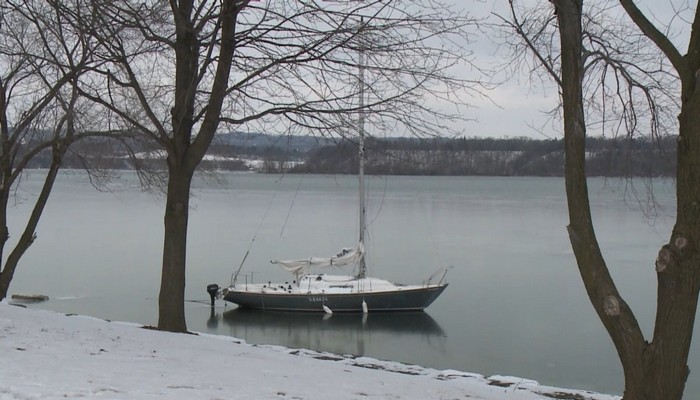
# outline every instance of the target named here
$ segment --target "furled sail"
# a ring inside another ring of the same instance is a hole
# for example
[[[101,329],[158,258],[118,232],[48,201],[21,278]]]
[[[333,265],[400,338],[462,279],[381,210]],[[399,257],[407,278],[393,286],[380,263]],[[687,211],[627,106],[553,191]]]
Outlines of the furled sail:
[[[338,254],[333,257],[328,258],[318,257],[312,257],[307,259],[291,260],[272,260],[271,263],[279,265],[286,270],[295,274],[300,274],[311,268],[320,268],[332,266],[343,266],[356,263],[362,258],[364,251],[363,246],[359,245],[358,247],[352,248],[343,248]]]

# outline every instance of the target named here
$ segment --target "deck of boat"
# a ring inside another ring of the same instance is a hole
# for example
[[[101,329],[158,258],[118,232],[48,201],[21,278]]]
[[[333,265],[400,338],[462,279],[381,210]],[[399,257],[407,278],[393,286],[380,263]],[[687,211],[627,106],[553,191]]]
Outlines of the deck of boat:
[[[269,284],[240,284],[224,289],[224,300],[245,308],[282,311],[322,312],[327,308],[335,312],[364,312],[363,301],[368,311],[421,311],[431,304],[446,288],[448,284],[412,285],[396,285],[382,279],[326,276],[316,280],[320,275],[301,279],[299,283]]]

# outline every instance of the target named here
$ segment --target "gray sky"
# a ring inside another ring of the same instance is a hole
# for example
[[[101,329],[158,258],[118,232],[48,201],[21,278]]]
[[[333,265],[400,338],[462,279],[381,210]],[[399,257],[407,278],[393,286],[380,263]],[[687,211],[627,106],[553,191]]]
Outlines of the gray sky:
[[[466,137],[513,137],[524,136],[538,139],[561,138],[561,122],[547,118],[543,113],[554,108],[559,98],[555,86],[530,85],[525,75],[514,79],[488,92],[492,102],[487,99],[474,99],[469,101],[474,107],[464,111],[469,118],[473,118],[477,121],[468,123],[463,127]],[[689,0],[641,0],[636,2],[640,9],[661,28],[668,25],[676,38],[678,48],[685,54],[689,21],[692,21],[695,3]],[[486,17],[493,13],[508,15],[508,0],[452,0],[452,3],[467,10],[475,17]],[[495,60],[504,55],[497,55],[493,43],[482,39],[473,47],[477,59],[483,61]],[[522,4],[548,4],[550,0],[515,0]],[[614,0],[609,4],[617,4]]]

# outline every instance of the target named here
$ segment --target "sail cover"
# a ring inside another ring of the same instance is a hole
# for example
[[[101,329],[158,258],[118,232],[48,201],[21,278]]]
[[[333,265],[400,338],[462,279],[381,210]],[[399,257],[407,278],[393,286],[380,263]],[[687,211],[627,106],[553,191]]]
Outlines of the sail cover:
[[[300,274],[311,268],[320,268],[332,266],[343,266],[359,262],[364,252],[363,246],[359,245],[358,247],[352,248],[343,248],[338,254],[333,257],[328,258],[318,257],[312,257],[307,259],[291,260],[271,260],[271,263],[279,265],[286,270],[295,274]]]

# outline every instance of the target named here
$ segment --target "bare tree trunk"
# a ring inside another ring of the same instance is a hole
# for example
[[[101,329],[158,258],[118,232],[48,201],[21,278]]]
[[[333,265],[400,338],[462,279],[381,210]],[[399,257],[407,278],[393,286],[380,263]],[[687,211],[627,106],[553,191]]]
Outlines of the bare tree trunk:
[[[700,289],[700,211],[697,203],[700,198],[700,108],[700,95],[694,90],[684,90],[682,109],[679,118],[679,128],[677,182],[677,218],[670,242],[661,249],[656,264],[658,285],[657,298],[657,310],[653,341],[645,348],[644,361],[645,376],[642,384],[648,386],[647,398],[681,399],[687,378],[690,372],[687,363],[695,320]]]
[[[235,33],[236,19],[240,10],[248,3],[229,0],[222,2],[222,9],[219,18],[221,22],[221,38],[220,55],[206,113],[203,118],[196,139],[192,140],[195,115],[194,106],[197,84],[200,43],[196,36],[192,20],[193,2],[187,1],[172,9],[176,24],[176,36],[175,47],[176,57],[175,104],[172,110],[173,137],[167,141],[169,177],[168,182],[166,208],[164,220],[165,231],[161,282],[158,329],[176,332],[187,332],[184,307],[184,298],[186,274],[186,251],[190,188],[193,174],[210,145],[218,126],[223,100],[225,96],[235,48]]]
[[[168,190],[164,220],[164,238],[163,259],[159,300],[159,313],[158,328],[176,332],[187,332],[184,309],[186,273],[186,251],[189,201],[192,172],[180,167],[169,167]]]
[[[678,155],[678,216],[670,244],[663,247],[656,262],[658,281],[657,317],[652,343],[645,341],[634,315],[618,292],[606,266],[594,232],[588,197],[585,169],[585,119],[583,111],[582,81],[583,77],[581,18],[582,0],[554,0],[559,26],[562,54],[562,90],[564,117],[566,154],[565,177],[570,220],[569,235],[580,272],[590,300],[614,343],[623,367],[625,379],[624,400],[681,400],[689,372],[687,361],[697,306],[699,283],[698,268],[700,264],[700,209],[697,204],[700,194],[700,114],[697,96],[684,96],[683,109],[680,118],[680,137]]]
[[[635,317],[627,305],[622,299],[610,275],[598,243],[593,226],[589,200],[585,167],[585,139],[586,133],[582,89],[583,73],[581,17],[581,1],[571,0],[561,0],[555,2],[559,26],[562,54],[562,87],[565,139],[565,182],[570,223],[568,229],[570,239],[580,273],[591,302],[613,341],[623,365],[626,381],[634,379],[633,366],[639,365],[644,339]]]
[[[6,259],[0,271],[0,299],[5,298],[20,260],[36,238],[35,231],[48,200],[63,159],[70,145],[81,137],[88,136],[76,133],[76,125],[85,127],[87,122],[76,124],[77,96],[75,85],[92,60],[92,43],[87,37],[76,31],[66,19],[65,11],[75,9],[77,3],[62,1],[30,2],[1,2],[0,35],[4,38],[0,47],[0,62],[3,66],[0,76],[0,260]],[[9,237],[7,222],[8,201],[14,188],[19,184],[18,179],[34,158],[45,152],[51,152],[51,162],[41,190],[17,243],[5,259],[5,250]],[[72,87],[70,96],[66,86]]]
[[[5,247],[9,238],[9,228],[7,224],[7,212],[9,197],[9,190],[0,187],[0,260],[4,259],[4,253]],[[10,277],[5,277],[5,267],[0,266],[0,288],[8,286],[12,278]],[[6,290],[0,289],[0,301],[6,297]],[[7,283],[4,282],[7,278]]]
[[[7,297],[10,284],[14,276],[15,271],[21,258],[34,241],[36,237],[35,231],[47,202],[59,171],[62,159],[67,147],[62,144],[57,144],[54,149],[54,156],[38,198],[33,208],[28,221],[22,234],[18,242],[8,257],[0,275],[0,300]],[[6,220],[7,212],[7,201],[3,201],[3,207],[0,211],[3,220]],[[6,225],[4,230],[7,231]]]

